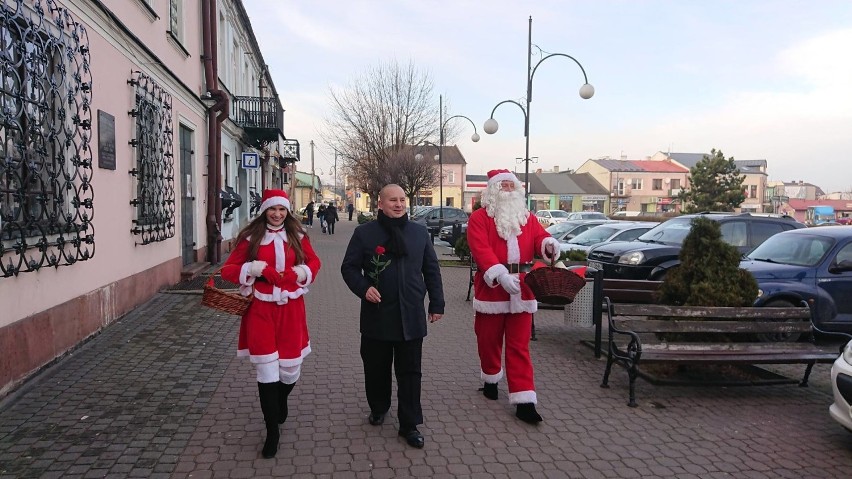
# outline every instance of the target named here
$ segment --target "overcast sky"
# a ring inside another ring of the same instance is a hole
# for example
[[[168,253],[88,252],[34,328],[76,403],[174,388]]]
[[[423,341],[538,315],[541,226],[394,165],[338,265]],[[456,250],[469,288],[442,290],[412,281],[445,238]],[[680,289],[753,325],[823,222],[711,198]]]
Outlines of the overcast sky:
[[[523,113],[512,104],[502,105],[494,114],[501,127],[495,135],[485,135],[481,127],[499,101],[510,99],[523,103],[526,89],[528,18],[533,17],[532,42],[546,52],[570,54],[582,64],[596,92],[591,100],[580,99],[578,91],[584,80],[579,66],[564,57],[553,57],[542,63],[534,75],[529,156],[538,158],[534,168],[576,168],[589,158],[644,159],[658,151],[706,153],[713,147],[738,160],[767,159],[770,180],[805,180],[830,191],[852,191],[852,0],[741,0],[737,1],[637,0],[536,0],[440,1],[432,0],[243,0],[285,110],[285,136],[301,141],[303,172],[310,169],[309,141],[315,140],[317,167],[329,167],[334,155],[319,133],[330,108],[329,88],[344,88],[370,67],[393,59],[429,72],[437,94],[443,94],[450,115],[466,115],[475,122],[482,139],[471,143],[472,127],[463,120],[452,120],[461,133],[455,141],[468,162],[468,174],[482,174],[493,168],[524,169],[515,159],[524,156]]]

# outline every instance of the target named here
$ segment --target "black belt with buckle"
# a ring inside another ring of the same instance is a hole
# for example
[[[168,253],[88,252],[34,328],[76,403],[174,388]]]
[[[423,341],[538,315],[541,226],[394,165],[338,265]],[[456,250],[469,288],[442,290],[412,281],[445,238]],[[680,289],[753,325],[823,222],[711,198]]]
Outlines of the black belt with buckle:
[[[529,273],[532,269],[533,263],[514,263],[510,264],[503,264],[508,270],[510,274],[521,273]]]

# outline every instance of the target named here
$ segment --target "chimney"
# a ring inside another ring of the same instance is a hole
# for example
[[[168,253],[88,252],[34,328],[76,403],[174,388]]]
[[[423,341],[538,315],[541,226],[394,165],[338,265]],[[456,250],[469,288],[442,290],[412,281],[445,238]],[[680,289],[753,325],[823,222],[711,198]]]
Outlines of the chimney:
[[[537,168],[535,171],[536,174],[540,174],[542,173],[542,169],[541,168]]]

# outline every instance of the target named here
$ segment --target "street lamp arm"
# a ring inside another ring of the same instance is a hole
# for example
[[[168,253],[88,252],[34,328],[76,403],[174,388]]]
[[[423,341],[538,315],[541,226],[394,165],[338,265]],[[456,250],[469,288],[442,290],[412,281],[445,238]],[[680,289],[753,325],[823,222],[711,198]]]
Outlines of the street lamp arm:
[[[477,129],[475,124],[469,117],[462,115],[453,115],[445,120],[442,126],[442,131],[445,130],[446,125],[448,124],[449,120],[456,118],[463,118],[470,122],[474,129],[474,132],[477,133]]]
[[[495,106],[492,110],[490,117],[491,118],[493,119],[495,113],[498,107],[505,103],[512,103],[518,106],[521,110],[524,115],[525,119],[527,115],[526,110],[520,103],[514,100],[504,100],[495,105]]]
[[[588,85],[588,80],[587,75],[582,65],[573,57],[569,55],[561,53],[552,53],[544,57],[536,63],[531,72],[529,80],[531,84],[536,71],[539,66],[546,60],[552,57],[559,56],[566,57],[574,61],[578,66],[581,70],[584,76],[584,83]]]

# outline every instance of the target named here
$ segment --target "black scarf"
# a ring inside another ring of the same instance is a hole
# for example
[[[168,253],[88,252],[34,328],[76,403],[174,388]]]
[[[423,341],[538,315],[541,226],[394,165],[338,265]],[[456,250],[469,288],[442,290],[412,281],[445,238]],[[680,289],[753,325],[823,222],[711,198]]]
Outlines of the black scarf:
[[[405,244],[405,239],[402,233],[402,229],[408,224],[408,217],[407,213],[398,218],[392,218],[384,214],[383,210],[378,210],[378,222],[390,236],[389,242],[386,246],[386,251],[390,254],[398,258],[407,255],[407,250]]]

